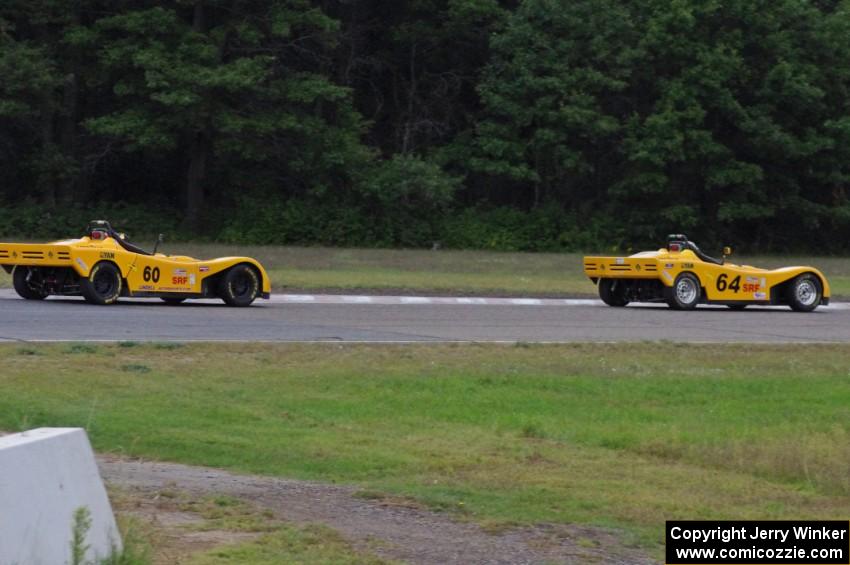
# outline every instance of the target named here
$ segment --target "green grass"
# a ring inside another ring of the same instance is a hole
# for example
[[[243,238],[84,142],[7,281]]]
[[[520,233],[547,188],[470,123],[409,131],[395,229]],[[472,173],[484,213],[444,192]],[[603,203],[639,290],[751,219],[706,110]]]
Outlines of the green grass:
[[[315,248],[173,243],[164,247],[165,253],[184,254],[201,258],[236,255],[255,256],[268,269],[275,291],[308,290],[405,292],[463,294],[558,296],[595,295],[595,289],[582,273],[582,254],[522,253],[442,250],[438,251],[414,250]],[[799,264],[816,266],[825,273],[832,286],[833,294],[850,298],[850,259],[828,257],[733,257],[735,263],[750,263],[760,267],[772,268]],[[11,286],[10,277],[0,270],[0,286]]]
[[[661,544],[664,519],[846,519],[850,492],[850,346],[704,346],[665,344],[522,346],[189,345],[170,351],[151,346],[99,345],[92,353],[64,345],[0,346],[0,428],[11,430],[42,426],[87,426],[97,450],[273,475],[359,484],[369,496],[403,497],[489,525],[549,522],[591,524],[623,528],[643,544]],[[143,364],[149,372],[125,369]]]
[[[184,250],[191,255],[208,256],[243,254],[255,256],[268,268],[275,289],[330,289],[340,291],[371,289],[382,291],[458,293],[495,293],[549,295],[572,294],[595,291],[582,273],[581,256],[576,254],[544,254],[467,251],[442,251],[276,247],[250,247],[187,245]]]

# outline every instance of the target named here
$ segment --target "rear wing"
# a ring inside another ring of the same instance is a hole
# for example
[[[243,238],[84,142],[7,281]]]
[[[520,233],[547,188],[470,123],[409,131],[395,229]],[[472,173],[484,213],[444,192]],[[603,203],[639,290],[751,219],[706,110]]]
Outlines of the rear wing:
[[[585,275],[594,280],[601,278],[657,278],[660,271],[658,260],[654,258],[638,257],[614,257],[588,256],[583,259]]]
[[[8,272],[14,265],[64,267],[72,265],[71,248],[67,245],[45,244],[7,243],[0,243],[0,265],[4,266]]]

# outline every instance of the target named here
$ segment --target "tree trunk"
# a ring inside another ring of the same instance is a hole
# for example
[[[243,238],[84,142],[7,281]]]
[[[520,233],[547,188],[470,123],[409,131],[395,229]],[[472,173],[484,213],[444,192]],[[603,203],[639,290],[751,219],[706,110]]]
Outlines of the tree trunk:
[[[189,150],[189,163],[186,190],[186,213],[184,221],[184,227],[195,230],[199,227],[204,204],[204,182],[206,174],[207,158],[209,147],[209,136],[204,132],[198,132],[193,136]]]
[[[66,157],[73,157],[76,162],[78,155],[78,149],[76,145],[77,110],[79,95],[78,81],[76,73],[70,72],[65,76],[63,98],[63,110],[59,126],[59,140],[62,154]],[[57,200],[64,205],[71,204],[75,199],[75,185],[79,177],[79,173],[65,177],[62,182],[57,184]]]
[[[41,139],[41,160],[38,167],[37,182],[42,202],[45,207],[52,209],[56,208],[56,181],[54,171],[53,155],[57,149],[54,142],[54,117],[50,93],[43,93],[39,104]]]
[[[199,227],[204,204],[204,182],[206,171],[206,164],[208,148],[208,136],[204,130],[192,135],[189,150],[189,163],[187,175],[186,194],[186,213],[183,223],[184,227],[193,230]],[[193,31],[200,33],[205,32],[204,3],[200,0],[194,5],[193,18]]]

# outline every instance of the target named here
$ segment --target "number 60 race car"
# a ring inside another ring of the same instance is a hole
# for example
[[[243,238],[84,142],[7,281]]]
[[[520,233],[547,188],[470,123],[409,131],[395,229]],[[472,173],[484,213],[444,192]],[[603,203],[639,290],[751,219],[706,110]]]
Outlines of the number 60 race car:
[[[600,298],[609,306],[622,307],[631,302],[665,302],[672,308],[680,310],[692,310],[700,303],[728,305],[732,309],[742,309],[749,305],[787,305],[795,311],[809,312],[821,304],[829,304],[830,290],[827,280],[821,272],[811,267],[799,266],[768,270],[749,266],[726,263],[725,258],[732,250],[724,248],[724,259],[715,259],[701,252],[698,246],[679,233],[668,236],[668,246],[657,251],[642,252],[626,257],[610,257],[590,256],[584,257],[584,273],[597,285]]]
[[[162,236],[151,253],[127,241],[125,235],[117,232],[105,221],[92,221],[82,238],[42,244],[0,243],[0,266],[13,275],[14,288],[22,298],[39,301],[50,295],[82,296],[90,303],[105,305],[115,303],[119,297],[158,297],[170,304],[178,304],[188,298],[220,298],[230,306],[248,306],[258,297],[268,299],[270,295],[270,280],[265,270],[256,260],[245,257],[227,257],[204,261],[184,256],[169,256],[156,252]]]

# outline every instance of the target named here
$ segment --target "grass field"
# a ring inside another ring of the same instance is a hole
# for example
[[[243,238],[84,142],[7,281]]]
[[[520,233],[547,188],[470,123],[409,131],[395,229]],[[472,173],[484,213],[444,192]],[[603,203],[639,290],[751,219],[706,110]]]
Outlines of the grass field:
[[[247,247],[204,244],[165,244],[165,253],[184,254],[201,258],[236,255],[255,256],[269,269],[275,291],[300,290],[361,291],[504,295],[557,296],[595,295],[595,287],[583,276],[581,254],[527,253],[509,253],[478,251],[451,251],[356,249],[282,247]],[[827,275],[835,295],[850,297],[850,259],[826,257],[735,257],[734,261],[769,268],[799,264],[816,266]],[[0,285],[10,286],[9,276],[0,271]]]
[[[360,485],[365,497],[401,496],[494,527],[545,522],[589,524],[622,528],[632,540],[659,551],[666,519],[847,519],[850,496],[850,346],[702,346],[674,344],[506,346],[191,345],[126,343],[113,345],[0,345],[0,428],[12,431],[45,425],[87,427],[97,450],[250,472]]]

